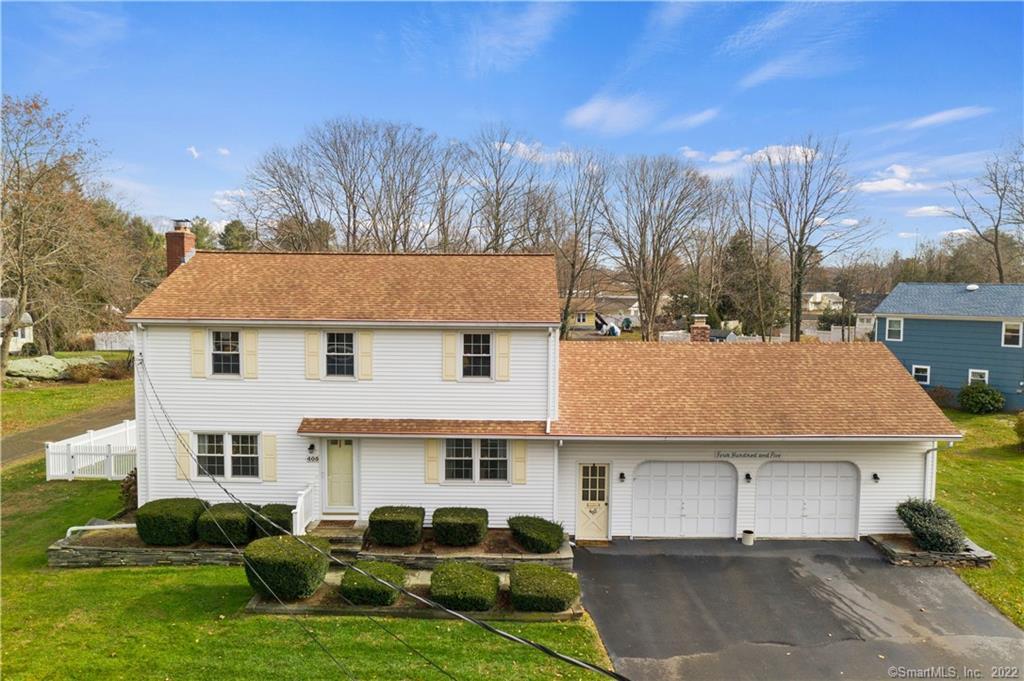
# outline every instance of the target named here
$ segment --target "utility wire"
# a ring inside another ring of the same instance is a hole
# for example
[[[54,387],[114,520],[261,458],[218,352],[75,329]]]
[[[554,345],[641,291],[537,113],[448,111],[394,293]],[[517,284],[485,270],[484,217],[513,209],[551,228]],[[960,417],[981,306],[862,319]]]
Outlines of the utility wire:
[[[616,672],[570,656],[527,638],[515,635],[476,618],[450,608],[413,592],[401,585],[392,583],[368,572],[351,563],[344,561],[295,535],[290,529],[282,527],[255,508],[240,499],[227,489],[212,475],[211,480],[229,497],[263,519],[274,527],[337,564],[348,570],[352,570],[374,581],[397,591],[431,608],[443,611],[456,618],[513,642],[533,648],[554,659],[621,681],[630,681],[627,677]],[[173,430],[177,431],[169,414],[161,400],[144,365],[144,359],[140,358],[138,363],[143,366],[143,372],[165,417]],[[192,451],[188,442],[185,447],[191,457],[198,462],[196,455]],[[442,670],[448,677],[452,677],[449,673]],[[430,663],[439,669],[434,662]]]
[[[141,359],[139,363],[143,370],[166,421],[176,440],[182,442],[192,461],[196,463],[197,469],[208,476],[230,498],[245,508],[250,517],[259,517],[307,547],[311,548],[330,559],[334,557],[294,535],[290,530],[283,528],[254,507],[243,501],[228,490],[199,462],[198,457],[192,450],[191,444],[181,440],[178,431],[155,390]],[[423,660],[447,678],[457,681],[453,675],[370,614],[364,612],[363,616]],[[270,587],[240,549],[234,544],[214,516],[215,523],[235,551],[240,553],[245,564],[256,574],[260,581],[281,605],[285,604]],[[314,632],[306,627],[295,615],[291,615],[308,634],[340,668],[344,666],[324,645],[316,636]],[[199,497],[198,491],[192,482],[188,471],[181,471],[195,496]],[[173,448],[157,418],[156,424],[166,445]],[[260,522],[255,523],[267,536],[271,536],[269,530]],[[152,406],[147,391],[143,385],[144,397],[148,405]],[[339,591],[339,596],[350,606],[355,605]],[[351,678],[355,678],[346,669],[342,670]],[[175,459],[176,466],[180,471],[180,463]],[[348,564],[335,560],[344,566]],[[361,569],[356,571],[366,575]]]

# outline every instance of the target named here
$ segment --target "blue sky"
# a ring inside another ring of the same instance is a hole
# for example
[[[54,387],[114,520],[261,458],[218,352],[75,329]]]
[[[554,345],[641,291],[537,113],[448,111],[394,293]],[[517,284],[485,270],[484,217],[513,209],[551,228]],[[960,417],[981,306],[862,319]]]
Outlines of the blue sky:
[[[582,144],[618,153],[679,153],[715,176],[741,173],[745,156],[768,145],[794,143],[809,132],[839,136],[850,145],[851,168],[862,180],[858,214],[883,230],[878,247],[910,250],[916,237],[933,238],[958,226],[934,212],[950,203],[944,184],[976,175],[988,155],[1021,135],[1024,102],[1024,5],[1018,3],[802,3],[386,4],[210,3],[47,4],[5,3],[2,9],[2,73],[4,94],[43,93],[55,106],[88,117],[91,132],[106,150],[105,176],[121,200],[150,219],[201,215],[223,222],[223,199],[243,185],[247,166],[273,145],[294,143],[307,126],[338,115],[406,121],[452,137],[468,137],[483,124],[500,120],[545,151]]]

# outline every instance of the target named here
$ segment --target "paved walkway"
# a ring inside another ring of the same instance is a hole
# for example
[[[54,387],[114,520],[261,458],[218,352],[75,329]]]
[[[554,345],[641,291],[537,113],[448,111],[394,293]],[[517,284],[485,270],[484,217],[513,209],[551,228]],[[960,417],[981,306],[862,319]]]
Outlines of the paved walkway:
[[[4,437],[0,441],[0,465],[44,452],[44,442],[59,440],[81,434],[91,429],[96,430],[113,425],[127,419],[134,419],[134,398],[127,398],[85,411],[79,413],[43,426]]]

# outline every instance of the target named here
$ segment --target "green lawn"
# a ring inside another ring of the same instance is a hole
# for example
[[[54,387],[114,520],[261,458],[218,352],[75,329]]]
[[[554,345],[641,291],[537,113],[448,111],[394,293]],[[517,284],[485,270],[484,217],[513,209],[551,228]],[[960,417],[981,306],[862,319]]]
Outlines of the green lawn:
[[[1013,429],[1014,418],[1008,414],[974,415],[954,410],[946,410],[946,414],[966,436],[951,449],[940,449],[937,484],[937,501],[953,513],[971,539],[998,556],[994,566],[987,569],[962,569],[957,571],[967,583],[1019,626],[1024,628],[1024,542],[1021,538],[1021,529],[1024,525],[1024,455],[1019,448]]]
[[[2,566],[3,616],[1,624],[3,678],[158,678],[162,679],[285,678],[339,679],[345,677],[289,618],[243,615],[241,609],[252,594],[240,567],[53,570],[45,567],[45,547],[71,525],[114,514],[118,510],[117,484],[103,481],[45,482],[41,461],[6,468],[0,474],[4,508],[0,529]],[[510,643],[459,622],[431,620],[383,620],[389,627],[459,679],[581,679],[595,676],[555,662],[530,649]],[[365,619],[312,617],[304,619],[334,654],[344,661],[358,679],[435,679],[443,677]],[[509,625],[504,627],[573,655],[605,665],[609,664],[591,624],[586,622]]]
[[[4,389],[0,398],[2,410],[2,434],[7,435],[36,427],[58,419],[114,401],[130,398],[133,394],[133,379],[111,381],[99,381],[87,384],[66,383],[15,389]]]

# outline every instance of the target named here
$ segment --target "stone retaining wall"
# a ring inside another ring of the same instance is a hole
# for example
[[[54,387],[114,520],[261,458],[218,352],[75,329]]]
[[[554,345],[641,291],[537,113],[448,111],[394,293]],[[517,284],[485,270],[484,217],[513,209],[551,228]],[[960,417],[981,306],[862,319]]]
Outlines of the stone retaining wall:
[[[47,550],[48,566],[62,568],[163,566],[176,565],[243,565],[242,555],[229,548],[131,547],[110,547],[86,546],[75,543],[75,537],[62,539],[49,546]]]
[[[951,553],[922,550],[924,549],[909,550],[905,547],[890,540],[884,535],[868,535],[866,540],[878,549],[890,563],[901,566],[922,567],[947,566],[952,567],[989,567],[995,559],[995,555],[979,546],[969,539],[966,540],[966,550],[958,553]]]
[[[573,555],[570,545],[566,540],[557,552],[546,554],[521,554],[517,553],[493,554],[475,552],[447,552],[443,554],[376,552],[372,550],[362,550],[355,556],[359,560],[373,560],[394,563],[413,570],[432,570],[444,561],[454,560],[474,563],[495,571],[509,571],[513,565],[520,563],[543,564],[566,571],[573,571]]]

